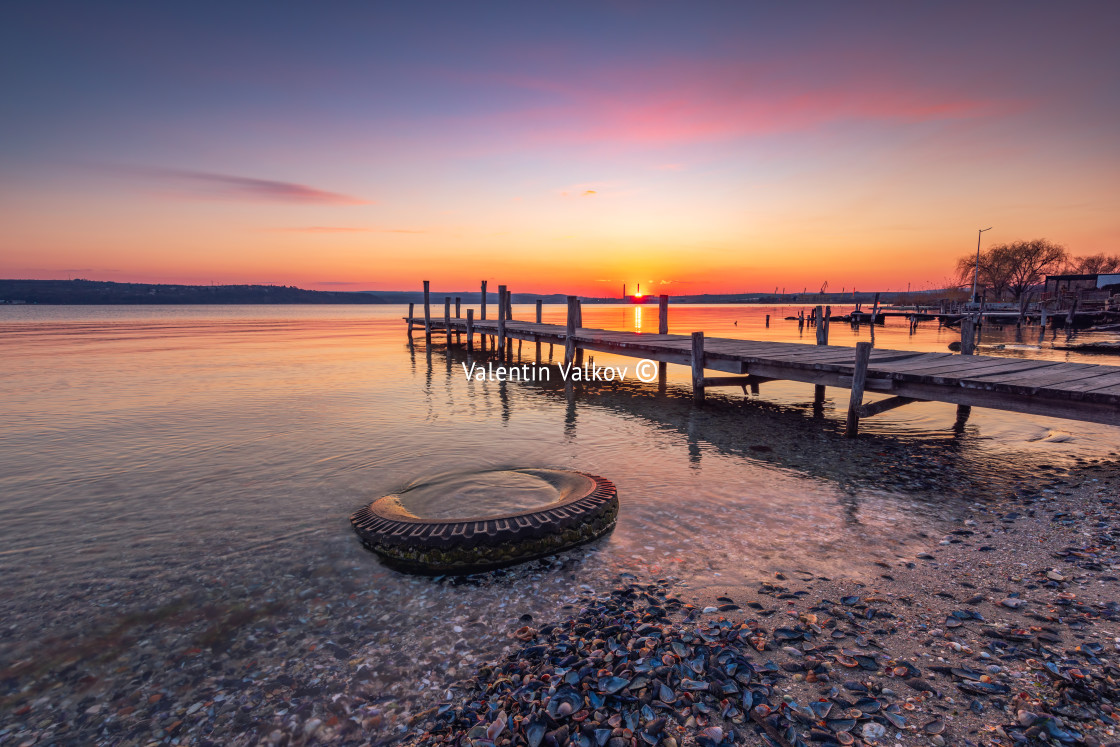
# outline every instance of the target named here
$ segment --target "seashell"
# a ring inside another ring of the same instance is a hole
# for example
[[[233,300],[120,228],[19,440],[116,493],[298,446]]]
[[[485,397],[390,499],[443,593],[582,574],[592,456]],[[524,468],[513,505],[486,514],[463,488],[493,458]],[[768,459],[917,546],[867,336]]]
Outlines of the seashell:
[[[925,724],[923,727],[924,732],[931,735],[935,735],[943,733],[945,727],[943,722],[940,720],[935,720]]]

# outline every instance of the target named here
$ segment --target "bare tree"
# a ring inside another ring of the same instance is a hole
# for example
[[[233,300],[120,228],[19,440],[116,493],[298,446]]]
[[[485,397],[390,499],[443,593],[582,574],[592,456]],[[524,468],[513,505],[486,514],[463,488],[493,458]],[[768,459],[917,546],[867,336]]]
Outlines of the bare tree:
[[[1018,241],[1011,244],[997,246],[992,250],[1005,253],[1010,267],[1010,271],[1008,287],[1016,300],[1020,299],[1024,292],[1045,280],[1046,275],[1058,272],[1069,260],[1068,251],[1062,246],[1042,238],[1030,241]]]
[[[1046,275],[1057,272],[1068,262],[1069,256],[1065,248],[1044,239],[1031,240],[993,246],[980,253],[978,269],[979,284],[987,289],[993,298],[998,299],[1008,294],[1018,300],[1028,289],[1043,282]],[[964,285],[971,285],[974,270],[977,266],[975,255],[969,254],[958,259],[956,270],[956,281]]]
[[[1108,255],[1100,254],[1071,258],[1068,268],[1069,273],[1082,274],[1096,274],[1120,272],[1120,255]]]

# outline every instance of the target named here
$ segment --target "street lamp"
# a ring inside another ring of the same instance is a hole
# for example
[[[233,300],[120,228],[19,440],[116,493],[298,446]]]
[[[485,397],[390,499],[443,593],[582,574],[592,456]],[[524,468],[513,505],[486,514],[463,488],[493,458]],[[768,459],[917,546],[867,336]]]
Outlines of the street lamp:
[[[974,269],[974,279],[972,297],[972,302],[976,304],[977,298],[977,291],[978,271],[981,236],[983,232],[990,230],[992,227],[981,229],[978,230],[978,241],[977,246],[976,261]]]

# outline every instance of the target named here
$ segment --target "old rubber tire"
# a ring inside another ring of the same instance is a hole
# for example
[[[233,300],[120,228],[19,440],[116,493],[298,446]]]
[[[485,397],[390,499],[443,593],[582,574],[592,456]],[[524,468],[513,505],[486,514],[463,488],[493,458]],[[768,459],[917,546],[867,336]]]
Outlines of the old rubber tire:
[[[617,491],[613,483],[601,477],[580,472],[549,470],[536,472],[563,473],[587,478],[587,489],[536,510],[466,519],[438,520],[415,518],[402,513],[393,496],[385,496],[357,510],[351,517],[351,524],[363,544],[382,558],[390,566],[406,572],[431,575],[459,575],[495,569],[550,555],[598,538],[613,528],[618,512]]]

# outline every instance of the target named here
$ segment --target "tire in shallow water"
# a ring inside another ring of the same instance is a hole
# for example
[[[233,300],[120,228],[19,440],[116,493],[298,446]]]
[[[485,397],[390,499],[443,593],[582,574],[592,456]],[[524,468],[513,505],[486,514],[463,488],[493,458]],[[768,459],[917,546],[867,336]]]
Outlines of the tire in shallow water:
[[[521,480],[538,480],[556,490],[554,499],[533,507],[506,506],[504,511],[495,509],[502,501],[479,501],[481,510],[477,516],[459,515],[454,493],[441,505],[438,499],[439,480],[377,499],[351,515],[351,525],[364,545],[381,557],[386,564],[400,571],[431,575],[459,575],[495,569],[550,555],[596,539],[614,528],[619,506],[615,485],[602,477],[576,471],[524,469],[477,473],[514,475]],[[410,492],[426,490],[430,497],[425,512],[408,505]]]

